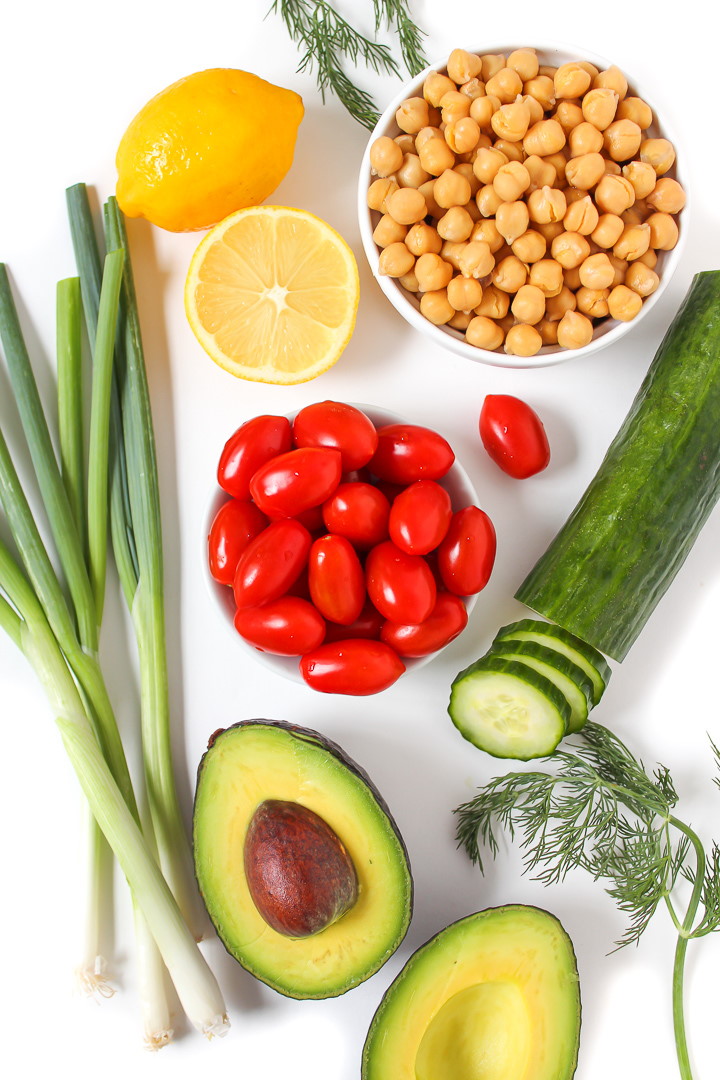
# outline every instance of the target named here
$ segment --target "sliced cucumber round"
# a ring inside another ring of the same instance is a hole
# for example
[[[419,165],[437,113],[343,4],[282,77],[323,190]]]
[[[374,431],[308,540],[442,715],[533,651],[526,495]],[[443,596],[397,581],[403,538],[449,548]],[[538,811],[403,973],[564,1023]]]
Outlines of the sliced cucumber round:
[[[592,646],[558,625],[540,620],[527,618],[519,620],[501,628],[496,635],[495,642],[508,639],[532,641],[557,651],[582,669],[590,679],[592,684],[592,707],[598,704],[605,690],[611,674],[610,666],[604,656]]]
[[[536,642],[507,639],[494,642],[490,653],[525,664],[554,683],[563,694],[570,705],[571,713],[568,723],[568,733],[578,732],[587,722],[592,700],[592,683],[583,670],[559,653]]]
[[[453,723],[468,741],[496,757],[526,760],[551,754],[567,732],[571,711],[569,703],[555,683],[526,664],[489,653],[458,675],[452,685],[448,711]]]

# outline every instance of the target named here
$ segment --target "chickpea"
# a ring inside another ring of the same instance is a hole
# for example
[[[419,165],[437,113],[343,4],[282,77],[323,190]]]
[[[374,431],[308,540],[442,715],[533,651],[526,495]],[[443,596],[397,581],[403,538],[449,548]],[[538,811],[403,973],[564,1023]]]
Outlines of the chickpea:
[[[628,119],[634,121],[643,131],[651,126],[653,121],[653,115],[652,110],[648,104],[639,97],[625,97],[625,98],[619,102],[618,109],[616,114],[618,119]]]
[[[582,284],[580,278],[580,267],[575,267],[571,268],[563,268],[563,284],[575,294]]]
[[[411,225],[424,219],[427,213],[427,209],[424,197],[416,188],[400,188],[388,198],[388,212],[395,221],[402,225]]]
[[[578,267],[590,255],[590,246],[587,238],[578,233],[564,232],[552,241],[551,248],[551,256],[565,268],[571,268]]]
[[[508,104],[514,101],[518,95],[522,95],[523,81],[517,72],[511,68],[503,67],[486,81],[486,92],[497,97],[502,104]]]
[[[455,310],[450,303],[445,289],[425,291],[420,298],[420,311],[422,315],[435,325],[444,325],[454,316]]]
[[[457,311],[469,312],[475,309],[482,299],[482,287],[477,279],[460,274],[452,278],[447,287],[447,297],[453,308]]]
[[[622,233],[624,228],[624,224],[621,218],[615,214],[610,213],[599,216],[598,224],[591,234],[591,240],[601,248],[612,248]]]
[[[394,138],[393,141],[400,149],[403,155],[407,153],[415,153],[415,148],[416,136],[408,133],[402,133]]]
[[[607,254],[602,252],[588,256],[578,268],[580,284],[587,289],[596,290],[609,289],[614,279],[614,269]]]
[[[557,173],[554,166],[551,163],[537,155],[530,155],[523,163],[530,176],[529,192],[545,186],[553,187],[557,179]]]
[[[581,348],[589,344],[593,336],[593,324],[588,317],[575,310],[569,310],[560,319],[558,325],[558,344],[564,348],[571,349]]]
[[[499,348],[503,344],[505,333],[492,318],[480,315],[473,318],[468,325],[465,336],[468,343],[477,347],[492,351]]]
[[[508,293],[516,293],[521,286],[526,283],[527,275],[527,270],[524,264],[515,256],[511,254],[500,260],[493,269],[491,276],[493,284],[499,289]]]
[[[595,126],[602,132],[615,120],[619,98],[617,93],[613,90],[608,88],[597,88],[591,90],[584,96],[581,107],[584,119]]]
[[[506,66],[507,62],[507,57],[503,54],[484,54],[481,56],[482,64],[482,76],[486,83],[491,78]]]
[[[578,126],[583,122],[583,115],[580,106],[574,102],[567,100],[562,100],[558,104],[554,114],[554,117],[566,133],[566,138]]]
[[[456,311],[453,316],[446,325],[463,333],[464,333],[468,326],[474,316],[474,313],[468,312]]]
[[[472,241],[486,242],[492,254],[497,253],[502,247],[504,243],[504,239],[498,231],[494,218],[488,218],[477,223],[474,227],[471,236]]]
[[[635,160],[622,167],[622,174],[631,184],[635,192],[636,200],[646,198],[656,186],[657,176],[652,166],[648,163]]]
[[[494,217],[498,207],[503,202],[492,184],[488,184],[480,188],[475,197],[476,204],[480,213],[484,217]]]
[[[625,226],[642,224],[650,212],[644,200],[637,200],[634,204],[620,215],[623,221]]]
[[[593,125],[584,120],[571,130],[568,137],[568,141],[572,157],[576,157],[590,153],[601,153],[604,143],[603,134]]]
[[[528,228],[529,222],[529,213],[526,203],[522,201],[502,203],[498,208],[495,215],[497,228],[508,244],[512,245]]]
[[[496,139],[494,143],[494,147],[504,153],[507,157],[509,161],[523,162],[525,155],[521,142],[512,142],[506,139]]]
[[[589,318],[601,319],[606,317],[609,311],[608,302],[609,292],[609,288],[598,289],[590,288],[583,286],[577,290],[576,294],[577,310]]]
[[[555,221],[557,222],[539,223],[534,223],[537,231],[541,233],[547,243],[552,243],[556,236],[560,235],[565,230],[563,221]]]
[[[657,289],[660,280],[658,274],[652,269],[648,267],[639,260],[628,267],[625,279],[625,285],[630,288],[643,298],[650,295]]]
[[[558,323],[545,317],[536,324],[536,329],[540,335],[544,346],[553,346],[557,345],[557,329]]]
[[[486,129],[490,126],[492,114],[500,107],[501,103],[498,98],[490,94],[471,100],[470,111],[470,117],[476,121],[481,129]]]
[[[380,254],[378,265],[378,272],[382,275],[399,278],[409,273],[415,265],[415,258],[403,242],[394,242],[385,247]]]
[[[384,248],[402,242],[407,234],[407,227],[399,223],[387,212],[379,220],[373,232],[373,240],[379,247]]]
[[[496,174],[492,182],[492,186],[500,200],[510,202],[519,199],[530,185],[530,174],[521,162],[509,161],[506,165],[502,165]]]
[[[445,240],[440,253],[442,258],[448,263],[454,271],[460,272],[460,259],[468,243],[448,240]]]
[[[482,315],[494,319],[501,319],[508,315],[510,303],[510,295],[502,290],[491,284],[483,288],[483,296],[481,301],[475,310],[478,315]]]
[[[485,83],[479,78],[476,77],[460,85],[459,90],[472,101],[476,98],[486,96]]]
[[[461,206],[453,206],[437,221],[437,233],[444,239],[456,243],[467,240],[471,235],[473,228],[473,221],[465,208]]]
[[[542,259],[545,255],[547,247],[547,243],[544,237],[540,233],[535,230],[528,229],[511,244],[512,252],[523,262],[527,264],[532,264]]]
[[[478,240],[470,240],[464,247],[457,260],[458,268],[463,275],[473,278],[484,278],[492,272],[495,264],[495,260],[489,245],[485,242]]]
[[[558,293],[552,296],[548,296],[546,302],[546,317],[552,321],[561,321],[567,312],[575,311],[576,307],[576,293],[570,290],[567,286],[563,285]]]
[[[555,170],[556,174],[556,180],[553,186],[562,187],[566,181],[566,169],[568,158],[563,150],[556,153],[557,154],[548,155],[543,159],[547,164],[551,164]]]
[[[431,106],[438,107],[443,96],[447,93],[456,89],[456,86],[452,79],[445,75],[438,72],[433,72],[425,79],[422,92],[424,97]]]
[[[522,140],[526,133],[530,124],[530,107],[524,102],[520,100],[507,104],[503,104],[493,115],[491,119],[491,126],[498,138],[513,142],[518,142]]]
[[[500,167],[508,162],[508,160],[505,154],[494,148],[483,148],[479,149],[472,165],[472,169],[475,176],[482,184],[491,184]]]
[[[415,257],[428,253],[439,254],[442,246],[442,241],[436,229],[428,224],[423,222],[412,225],[405,238],[405,244]]]
[[[471,198],[471,200],[465,205],[465,209],[470,217],[474,227],[475,224],[482,219],[482,216],[475,200]]]
[[[556,98],[572,99],[581,97],[589,89],[591,82],[591,75],[577,63],[569,62],[559,66],[554,77],[554,85]]]
[[[455,163],[455,156],[445,141],[443,137],[434,137],[427,140],[418,151],[419,160],[426,173],[433,176],[438,176],[447,169],[451,169]]]
[[[609,313],[612,318],[621,321],[630,321],[636,317],[642,306],[642,297],[624,284],[620,284],[611,290],[608,300]]]
[[[672,167],[675,161],[675,150],[672,144],[667,139],[661,138],[643,140],[640,146],[640,160],[651,164],[655,170],[657,176],[662,176]]]
[[[633,121],[629,119],[616,119],[604,131],[604,144],[606,152],[610,155],[611,159],[617,162],[628,161],[638,152],[642,138],[642,132],[639,126]]]
[[[528,131],[523,140],[523,147],[527,155],[536,154],[542,157],[554,154],[561,150],[566,144],[566,136],[564,130],[557,120],[549,119],[534,124]]]
[[[677,214],[684,208],[686,201],[685,191],[677,181],[668,177],[658,179],[654,188],[647,198],[647,204],[655,210],[670,214]]]
[[[534,325],[544,316],[546,299],[542,290],[538,287],[531,284],[524,284],[517,292],[511,304],[510,310],[518,322]]]
[[[613,249],[613,255],[629,262],[635,260],[645,253],[650,248],[651,228],[647,223],[628,224]]]
[[[671,215],[661,212],[655,212],[648,217],[647,221],[650,231],[650,241],[649,246],[656,250],[670,250],[676,246],[679,236],[679,231],[676,221]]]
[[[625,278],[629,265],[625,260],[619,258],[614,255],[609,255],[608,257],[614,270],[614,276],[612,286],[613,287],[624,283]]]
[[[453,152],[459,154],[464,154],[474,150],[478,143],[480,136],[480,128],[476,121],[469,116],[445,126],[444,136],[446,141]]]
[[[561,222],[567,210],[567,202],[564,193],[560,190],[546,185],[530,193],[527,200],[530,220],[541,224],[545,223]]]
[[[569,185],[586,191],[598,184],[605,173],[605,161],[601,153],[587,153],[570,159],[567,163],[565,173],[566,180]]]
[[[646,253],[637,260],[637,263],[641,263],[651,269],[655,269],[658,259],[657,253],[651,247]]]
[[[374,141],[370,149],[370,163],[373,173],[381,177],[387,177],[399,169],[403,161],[403,150],[394,140],[387,136],[382,136]]]
[[[420,130],[415,137],[414,144],[414,149],[417,154],[420,149],[429,138],[435,137],[444,138],[444,135],[442,131],[439,127],[431,126],[427,126]]]
[[[470,116],[470,111],[471,101],[467,96],[456,90],[453,90],[446,93],[440,101],[442,121],[445,124],[453,123]]]
[[[405,154],[402,165],[395,175],[399,186],[406,187],[418,188],[430,178],[430,175],[422,166],[420,157],[416,154]]]
[[[602,88],[609,89],[617,94],[618,100],[622,100],[627,95],[628,87],[627,80],[622,72],[616,65],[612,65],[607,70],[599,72],[593,79],[593,88]]]
[[[598,75],[599,69],[594,65],[590,61],[582,60],[578,62],[579,66],[589,73],[593,79]]]
[[[536,98],[529,94],[524,94],[519,100],[528,106],[530,117],[530,125],[538,122],[544,118],[544,110],[542,105],[538,102]]]
[[[562,223],[567,231],[574,232],[587,236],[591,234],[597,226],[599,221],[598,211],[589,195],[585,195],[568,205],[569,206]]]
[[[538,73],[539,63],[536,50],[532,48],[519,48],[510,53],[507,58],[507,67],[516,71],[524,83],[525,82],[536,77]]]
[[[417,279],[413,269],[407,274],[403,275],[397,279],[398,283],[407,291],[413,293],[417,293],[419,290]]]
[[[393,178],[389,177],[376,179],[369,187],[367,195],[367,204],[370,209],[385,213],[387,210],[386,203],[388,198],[394,191],[398,190],[398,186],[397,181]]]
[[[420,256],[415,263],[415,269],[420,291],[436,291],[446,288],[453,275],[453,266],[438,254],[427,253]]]
[[[554,81],[554,76],[558,66],[548,65],[543,65],[541,64],[538,71],[539,76],[547,77]]]
[[[436,179],[433,192],[436,203],[445,210],[455,206],[464,206],[469,202],[471,195],[470,184],[466,177],[452,169],[447,169]]]
[[[547,298],[557,297],[563,288],[563,267],[554,259],[547,258],[538,261],[530,266],[528,279],[529,283],[539,288]]]
[[[542,107],[545,112],[554,106],[556,102],[553,79],[545,75],[538,75],[529,80],[524,83],[523,88],[524,94],[532,96]]]
[[[564,188],[566,198],[566,201],[568,208],[573,204],[580,201],[584,198],[588,197],[585,190],[573,187],[568,187]]]
[[[470,162],[461,162],[455,166],[455,172],[466,179],[470,185],[471,191],[472,198],[480,186],[480,182],[476,177],[473,170],[473,164]]]
[[[612,213],[618,215],[629,208],[635,202],[635,191],[629,180],[622,176],[606,174],[597,185],[594,195],[597,208],[606,213]]]
[[[439,206],[434,197],[434,188],[436,181],[433,179],[429,179],[416,189],[422,194],[425,199],[429,216],[436,218],[441,216],[443,212],[443,208]]]
[[[429,121],[428,103],[424,97],[413,97],[405,100],[400,106],[395,115],[396,122],[401,131],[415,135],[423,127],[428,125]]]
[[[458,84],[462,84],[480,75],[482,68],[482,61],[480,56],[461,49],[454,49],[450,54],[447,64],[448,77]]]
[[[614,175],[618,176],[622,174],[622,169],[619,163],[615,162],[609,158],[605,158],[605,167],[604,171],[606,175]]]
[[[505,352],[512,355],[527,357],[536,355],[542,347],[542,340],[541,336],[534,326],[523,323],[519,323],[509,329],[505,337],[504,348]]]

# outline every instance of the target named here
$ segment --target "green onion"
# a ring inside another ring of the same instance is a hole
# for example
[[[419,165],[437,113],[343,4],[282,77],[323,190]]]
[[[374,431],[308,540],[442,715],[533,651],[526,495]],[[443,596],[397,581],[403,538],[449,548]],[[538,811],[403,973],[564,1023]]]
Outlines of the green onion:
[[[84,543],[86,532],[84,493],[83,381],[81,327],[81,303],[79,278],[67,278],[57,284],[57,364],[58,386],[58,425],[62,476],[81,540]]]

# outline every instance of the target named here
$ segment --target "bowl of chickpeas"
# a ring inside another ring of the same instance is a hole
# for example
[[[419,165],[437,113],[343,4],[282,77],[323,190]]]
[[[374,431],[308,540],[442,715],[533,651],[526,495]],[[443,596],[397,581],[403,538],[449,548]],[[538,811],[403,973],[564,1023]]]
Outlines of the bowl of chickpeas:
[[[551,365],[607,347],[628,331],[656,304],[678,263],[687,198],[676,160],[676,139],[658,119],[647,99],[619,68],[600,57],[547,47],[492,48],[475,52],[455,48],[445,63],[430,65],[390,103],[369,139],[361,167],[358,196],[360,229],[365,252],[378,285],[401,315],[435,342],[469,359],[507,368]]]

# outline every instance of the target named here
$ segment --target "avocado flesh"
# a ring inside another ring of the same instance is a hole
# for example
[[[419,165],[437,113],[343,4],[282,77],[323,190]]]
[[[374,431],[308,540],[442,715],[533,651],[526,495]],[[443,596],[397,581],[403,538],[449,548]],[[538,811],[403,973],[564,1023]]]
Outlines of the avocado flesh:
[[[386,994],[372,1022],[363,1053],[363,1080],[570,1080],[577,1065],[580,1023],[579,984],[573,946],[557,919],[541,909],[516,905],[482,911],[452,924],[414,953]]]
[[[412,911],[412,883],[404,845],[385,805],[365,774],[336,746],[315,732],[268,721],[247,721],[217,734],[199,766],[193,820],[193,836],[196,876],[207,910],[226,949],[252,974],[285,995],[300,998],[324,998],[341,994],[370,976],[392,955],[406,933]],[[321,817],[340,839],[354,865],[358,881],[358,901],[335,922],[309,937],[291,938],[272,929],[255,906],[246,880],[243,855],[246,833],[257,807],[267,800],[295,801]]]

